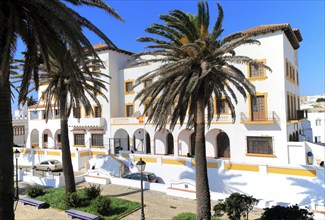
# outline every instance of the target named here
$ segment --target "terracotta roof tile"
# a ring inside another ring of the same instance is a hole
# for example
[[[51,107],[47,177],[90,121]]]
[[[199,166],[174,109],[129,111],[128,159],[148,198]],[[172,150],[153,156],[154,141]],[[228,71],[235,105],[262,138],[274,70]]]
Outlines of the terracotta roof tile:
[[[267,33],[280,30],[284,31],[284,32],[294,49],[298,49],[300,46],[299,42],[301,42],[303,40],[300,32],[298,28],[292,29],[290,25],[291,24],[285,23],[283,24],[276,24],[262,25],[251,28],[240,32],[236,33],[235,34],[252,35],[258,35]],[[235,35],[233,34],[229,36],[226,37],[228,37]]]
[[[93,47],[94,49],[99,51],[102,50],[110,50],[122,53],[129,55],[131,55],[134,53],[129,51],[128,51],[117,48],[114,48],[105,44],[99,43],[100,44],[93,45]]]

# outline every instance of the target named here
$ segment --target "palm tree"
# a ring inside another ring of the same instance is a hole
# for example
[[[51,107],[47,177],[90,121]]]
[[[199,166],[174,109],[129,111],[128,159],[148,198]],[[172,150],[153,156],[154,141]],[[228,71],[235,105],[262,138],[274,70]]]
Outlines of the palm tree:
[[[72,193],[76,191],[76,189],[73,168],[71,160],[68,125],[68,118],[74,106],[75,107],[84,106],[87,112],[93,112],[91,104],[89,100],[90,99],[96,102],[99,107],[100,104],[97,98],[99,95],[103,97],[107,100],[107,98],[103,92],[108,90],[105,88],[106,80],[108,76],[95,70],[98,68],[93,68],[94,66],[103,68],[101,65],[101,61],[97,59],[88,59],[85,54],[84,60],[74,60],[78,64],[86,63],[86,65],[90,70],[94,70],[90,75],[82,69],[80,69],[81,73],[70,73],[75,69],[69,70],[64,65],[65,59],[64,55],[60,60],[51,60],[51,69],[47,72],[42,72],[40,75],[40,85],[46,85],[47,87],[40,99],[45,101],[45,112],[46,120],[48,120],[48,114],[53,107],[58,107],[60,112],[61,137],[63,170],[65,181],[66,193]]]
[[[236,90],[246,99],[246,92],[254,98],[255,88],[234,64],[252,64],[258,67],[269,68],[245,56],[237,56],[234,50],[239,46],[246,44],[259,44],[257,40],[250,39],[248,35],[236,34],[220,39],[223,32],[223,8],[218,4],[219,15],[210,34],[209,25],[210,20],[208,3],[201,0],[198,4],[198,15],[190,15],[178,10],[173,10],[167,15],[161,15],[160,18],[165,24],[153,24],[145,31],[159,37],[142,37],[137,40],[150,44],[146,47],[152,50],[136,54],[137,61],[134,65],[150,63],[157,63],[161,65],[156,69],[146,73],[136,80],[135,87],[152,78],[158,79],[136,95],[135,99],[147,104],[144,113],[148,112],[148,121],[155,123],[158,130],[165,128],[168,124],[172,131],[178,121],[182,125],[186,122],[186,128],[194,128],[195,136],[196,187],[197,211],[197,219],[211,219],[211,207],[207,171],[205,140],[205,126],[210,124],[216,112],[219,118],[223,100],[228,104],[234,121],[236,117],[234,103],[237,103]],[[217,109],[215,111],[213,102],[215,97]],[[146,55],[148,59],[140,59]]]
[[[27,106],[29,106],[37,104],[37,99],[32,96],[28,96],[30,97],[27,97]]]
[[[25,62],[23,74],[24,76],[19,95],[19,102],[26,100],[30,79],[33,78],[37,89],[38,85],[38,65],[43,62],[51,69],[49,58],[58,59],[64,54],[66,58],[65,66],[69,66],[70,69],[80,69],[74,62],[75,58],[81,59],[85,48],[95,57],[97,56],[91,44],[85,36],[83,32],[84,27],[89,29],[100,37],[109,45],[113,47],[115,46],[103,33],[88,20],[67,6],[67,4],[75,6],[86,6],[95,7],[103,10],[117,19],[122,20],[118,14],[109,6],[101,0],[24,0],[7,0],[5,1],[0,1],[0,98],[0,144],[1,148],[0,161],[0,219],[10,220],[14,218],[13,205],[13,149],[12,151],[13,140],[11,114],[11,94],[9,77],[10,73],[10,64],[13,59],[17,44],[17,40],[20,36],[26,47],[26,52],[24,58]],[[86,68],[85,64],[81,64]]]

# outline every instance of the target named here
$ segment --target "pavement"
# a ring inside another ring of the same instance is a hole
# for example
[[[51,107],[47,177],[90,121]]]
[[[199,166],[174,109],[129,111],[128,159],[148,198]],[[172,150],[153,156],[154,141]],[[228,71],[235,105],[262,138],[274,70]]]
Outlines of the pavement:
[[[170,196],[168,196],[164,193],[155,191],[145,190],[144,193],[144,197],[145,209],[144,207],[145,218],[151,220],[159,220],[172,219],[176,215],[183,212],[191,212],[195,213],[196,207],[196,201],[194,200]],[[54,220],[69,219],[65,212],[54,208],[38,209],[32,206],[26,205],[22,205],[19,201],[17,207],[15,214],[16,214],[15,220],[28,220],[50,219]],[[108,185],[101,185],[101,188],[103,188],[102,195],[107,195],[113,197],[122,198],[127,200],[140,202],[141,191],[137,188],[128,187],[119,185],[110,184]],[[259,218],[263,210],[262,209],[254,208],[249,215],[249,220],[254,220]],[[123,218],[125,220],[140,219],[141,213],[141,209]],[[19,183],[20,191],[20,195],[24,194],[27,188],[31,187],[31,184],[21,182]],[[83,188],[89,185],[88,183],[84,182],[77,185],[77,188]],[[217,202],[212,202],[212,208],[216,203]],[[227,219],[225,216],[223,219]]]

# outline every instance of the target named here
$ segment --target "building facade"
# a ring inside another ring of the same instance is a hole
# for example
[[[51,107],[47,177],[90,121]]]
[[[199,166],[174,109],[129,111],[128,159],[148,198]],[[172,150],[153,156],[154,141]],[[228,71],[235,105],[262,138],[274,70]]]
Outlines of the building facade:
[[[264,63],[271,68],[272,72],[243,65],[238,67],[256,87],[257,100],[254,104],[249,96],[246,101],[237,93],[238,103],[235,108],[237,117],[234,123],[227,105],[223,105],[221,117],[215,117],[205,135],[207,157],[238,162],[272,164],[281,164],[306,163],[305,154],[296,159],[295,142],[308,140],[310,134],[305,122],[306,115],[304,111],[300,110],[298,51],[302,37],[298,29],[292,29],[289,24],[277,24],[275,25],[263,25],[241,32],[254,34],[254,38],[260,41],[261,45],[241,46],[235,50],[238,55],[245,55]],[[101,70],[112,78],[106,78],[109,84],[107,95],[109,102],[102,99],[100,108],[94,104],[94,115],[87,114],[82,107],[74,109],[69,119],[70,143],[72,150],[85,149],[98,149],[108,153],[115,154],[122,150],[136,153],[177,157],[194,157],[194,131],[178,126],[172,131],[167,129],[159,131],[155,131],[155,125],[147,122],[147,117],[142,115],[146,103],[140,106],[140,101],[133,101],[136,94],[151,83],[151,81],[146,82],[139,86],[133,87],[137,78],[145,73],[158,67],[158,64],[133,67],[128,66],[133,60],[132,53],[124,50],[110,48],[105,45],[100,44],[94,46],[107,68]],[[44,119],[44,105],[40,99],[38,104],[29,108],[28,113],[30,127],[27,143],[28,147],[60,149],[60,124],[58,114],[58,109],[53,109],[47,124]],[[44,88],[40,88],[39,93],[40,97]]]

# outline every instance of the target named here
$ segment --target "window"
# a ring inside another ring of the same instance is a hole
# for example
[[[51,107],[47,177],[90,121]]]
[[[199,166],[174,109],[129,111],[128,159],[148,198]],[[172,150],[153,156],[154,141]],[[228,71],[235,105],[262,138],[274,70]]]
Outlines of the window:
[[[55,116],[58,116],[59,115],[59,111],[60,110],[56,109],[54,111]]]
[[[49,142],[48,141],[48,134],[44,134],[43,137],[44,144],[45,143]]]
[[[13,126],[13,134],[14,136],[25,135],[25,129],[23,125],[21,126]]]
[[[89,109],[85,109],[85,117],[90,117],[90,114],[91,110]]]
[[[101,89],[101,87],[97,82],[95,85],[94,83],[95,92],[94,90],[94,95],[97,96],[97,92],[95,91],[99,91],[100,93]]]
[[[133,81],[126,81],[125,84],[125,93],[129,93],[133,92]]]
[[[289,78],[289,64],[287,60],[286,63],[286,77]]]
[[[133,114],[133,105],[126,105],[126,117],[131,117]]]
[[[249,66],[249,78],[264,77],[265,77],[265,70],[264,68],[259,66],[260,67],[255,66],[251,64]],[[263,62],[258,62],[261,63],[265,63]]]
[[[81,114],[80,107],[75,107],[74,109],[73,107],[73,112],[74,118],[81,118]]]
[[[144,88],[145,88],[151,85],[152,84],[152,80],[151,79],[149,80],[145,80],[144,83]]]
[[[247,151],[248,153],[257,154],[273,154],[273,148],[272,137],[247,137]]]
[[[146,112],[145,115],[147,118],[148,116],[148,114],[149,116],[152,111],[152,106],[150,106],[148,107],[148,103],[147,103],[145,104],[144,105],[145,110],[147,108],[148,108]]]
[[[61,134],[58,134],[57,137],[57,143],[61,143]]]
[[[229,113],[229,109],[228,104],[227,104],[225,99],[223,97],[221,104],[220,114],[227,114]],[[217,111],[217,99],[215,99],[215,111]]]
[[[317,120],[315,122],[316,126],[321,126],[321,119],[317,118],[319,119],[315,119]]]
[[[91,136],[91,140],[92,146],[103,146],[103,134],[92,134]]]
[[[74,134],[74,145],[84,145],[85,141],[84,140],[84,134]]]
[[[315,143],[321,143],[321,136],[316,136],[314,137],[315,139]]]
[[[95,118],[100,118],[101,116],[101,107],[100,106],[96,106],[94,110],[95,112],[94,111],[95,115]]]

